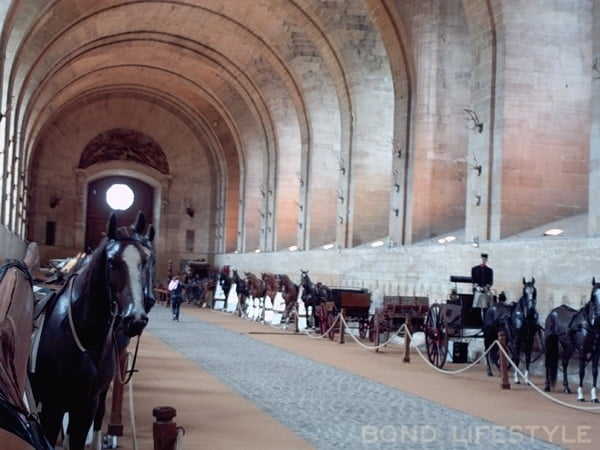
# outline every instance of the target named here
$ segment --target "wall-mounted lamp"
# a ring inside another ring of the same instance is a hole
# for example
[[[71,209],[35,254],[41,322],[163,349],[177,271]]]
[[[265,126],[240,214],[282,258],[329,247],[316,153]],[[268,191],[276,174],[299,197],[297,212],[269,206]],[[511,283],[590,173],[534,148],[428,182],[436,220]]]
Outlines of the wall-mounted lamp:
[[[468,114],[469,118],[473,123],[472,129],[477,131],[482,134],[484,124],[479,119],[475,111],[468,109],[465,108],[464,111]]]
[[[346,170],[344,160],[342,157],[338,157],[338,161],[339,171],[343,174],[341,175],[345,175]]]
[[[481,195],[476,193],[475,196],[475,200],[476,198],[475,204],[476,206],[480,206],[481,202]]]
[[[304,180],[301,173],[300,172],[296,172],[297,177],[299,181],[301,187],[305,186],[304,185]]]
[[[185,213],[191,218],[193,218],[195,214],[195,210],[192,204],[192,200],[190,198],[186,198],[184,199],[184,203]]]
[[[53,209],[59,205],[61,201],[61,197],[58,194],[54,193],[50,196],[49,206]]]
[[[338,201],[339,199],[341,203],[344,203],[344,195],[342,190],[339,189],[337,190],[338,194]]]
[[[472,243],[473,247],[478,248],[479,246],[479,236],[473,236],[472,239]]]
[[[393,207],[392,212],[394,212],[395,216],[398,217],[399,215],[399,208],[394,208]]]
[[[344,222],[344,218],[342,216],[338,216],[339,222],[341,224],[345,223]]]

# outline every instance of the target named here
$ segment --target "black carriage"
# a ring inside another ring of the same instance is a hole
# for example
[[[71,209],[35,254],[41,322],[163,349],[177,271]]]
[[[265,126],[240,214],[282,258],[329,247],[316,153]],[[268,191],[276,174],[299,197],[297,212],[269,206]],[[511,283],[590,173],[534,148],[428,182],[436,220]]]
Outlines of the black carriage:
[[[328,299],[320,304],[317,313],[319,320],[319,327],[322,335],[327,333],[329,338],[333,340],[338,326],[333,326],[337,316],[342,312],[347,323],[357,323],[359,332],[359,336],[363,339],[367,337],[370,325],[372,323],[369,312],[371,303],[371,294],[369,290],[360,288],[329,288],[330,295]]]
[[[382,307],[376,308],[372,318],[372,322],[369,332],[369,337],[376,347],[380,345],[382,334],[386,339],[393,334],[406,335],[399,330],[405,325],[410,333],[418,331],[424,331],[426,319],[429,309],[429,298],[425,296],[385,296]]]
[[[429,361],[439,368],[443,367],[448,356],[449,339],[453,339],[453,356],[455,362],[466,361],[466,344],[462,341],[466,338],[483,338],[483,321],[485,309],[473,306],[474,296],[471,289],[469,293],[459,293],[458,284],[468,284],[471,288],[472,282],[471,276],[463,276],[451,275],[449,281],[455,283],[451,293],[445,303],[435,303],[431,305],[427,313],[424,327],[427,352]],[[497,298],[491,294],[494,303]]]

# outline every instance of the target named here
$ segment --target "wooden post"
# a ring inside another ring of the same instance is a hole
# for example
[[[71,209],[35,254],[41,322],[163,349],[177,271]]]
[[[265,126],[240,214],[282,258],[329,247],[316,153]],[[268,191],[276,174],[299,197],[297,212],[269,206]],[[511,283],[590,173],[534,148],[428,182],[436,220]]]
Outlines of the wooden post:
[[[340,339],[339,343],[344,345],[345,341],[345,335],[344,324],[345,310],[346,309],[342,308],[340,314],[341,314],[339,327],[340,335]]]
[[[409,332],[410,330],[409,323],[407,320],[405,323],[406,329],[405,327],[404,344],[404,355],[403,362],[408,363],[410,363],[410,336]]]
[[[111,417],[107,427],[107,434],[111,436],[123,436],[123,420],[122,416],[123,396],[124,387],[118,374],[125,374],[128,356],[128,352],[125,350],[119,355],[119,362],[120,370],[115,375],[113,379],[112,388]]]
[[[510,384],[508,374],[508,365],[506,357],[504,353],[499,349],[500,366],[501,376],[501,389],[510,389]],[[506,335],[504,331],[500,331],[498,334],[498,339],[502,349],[506,350]]]
[[[176,416],[176,412],[175,408],[168,406],[154,407],[152,415],[157,419],[153,424],[153,428],[154,450],[174,450],[176,446],[177,436],[177,429],[176,424],[172,419]]]

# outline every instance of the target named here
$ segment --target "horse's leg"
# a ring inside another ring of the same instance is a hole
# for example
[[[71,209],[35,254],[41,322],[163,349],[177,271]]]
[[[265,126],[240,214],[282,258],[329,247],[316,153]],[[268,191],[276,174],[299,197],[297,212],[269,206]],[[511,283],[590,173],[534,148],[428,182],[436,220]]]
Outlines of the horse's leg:
[[[107,388],[100,396],[100,397],[93,423],[93,432],[92,449],[97,450],[101,450],[103,445],[102,438],[102,431],[101,431],[106,409],[106,398],[108,390]],[[116,435],[115,437],[115,444],[116,442]],[[114,447],[108,447],[111,448],[116,448]]]
[[[568,372],[567,372],[569,361],[573,353],[574,349],[569,345],[564,345],[563,348],[562,366],[563,376],[563,393],[571,393],[568,383]]]
[[[597,397],[597,391],[596,389],[597,385],[598,369],[598,365],[600,357],[600,352],[596,349],[594,349],[590,360],[592,372],[592,384],[590,394],[590,401],[594,403],[598,403],[599,401]]]
[[[585,398],[583,392],[583,383],[585,374],[586,356],[585,347],[581,346],[579,353],[579,384],[577,390],[577,402],[585,402]]]
[[[490,333],[489,329],[484,329],[484,343],[486,354],[486,360],[487,372],[488,376],[494,376],[491,368],[491,352],[490,345],[494,342],[495,338],[494,333]]]
[[[69,423],[68,427],[69,441],[69,450],[84,450],[87,437],[94,420],[95,411],[98,405],[98,399],[88,399],[87,401],[83,400],[81,404],[77,405],[76,409],[69,413]]]
[[[544,390],[549,393],[556,383],[558,367],[558,360],[559,356],[558,349],[559,344],[558,341],[558,337],[554,334],[550,334],[545,337],[545,365],[546,381]]]
[[[56,405],[62,405],[56,398],[54,401],[48,400],[42,403],[43,408],[40,412],[39,417],[44,433],[50,443],[56,445],[62,426],[64,411],[61,407]]]
[[[528,378],[531,361],[531,357],[533,349],[533,342],[535,337],[535,333],[534,329],[532,329],[526,340],[525,345],[525,383],[529,386],[529,380]]]

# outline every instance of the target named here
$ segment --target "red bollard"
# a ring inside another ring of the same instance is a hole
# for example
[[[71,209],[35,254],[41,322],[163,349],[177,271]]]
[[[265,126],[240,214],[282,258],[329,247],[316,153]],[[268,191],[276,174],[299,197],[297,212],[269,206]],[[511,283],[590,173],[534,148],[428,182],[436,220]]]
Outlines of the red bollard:
[[[177,428],[176,424],[172,419],[176,416],[176,412],[175,408],[168,406],[160,406],[153,409],[153,415],[156,419],[153,425],[154,450],[173,450],[176,448],[177,434]]]

